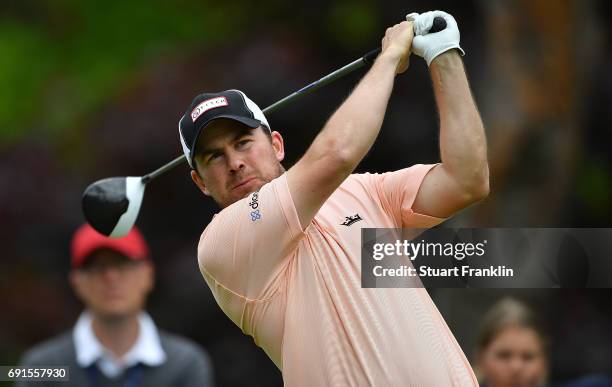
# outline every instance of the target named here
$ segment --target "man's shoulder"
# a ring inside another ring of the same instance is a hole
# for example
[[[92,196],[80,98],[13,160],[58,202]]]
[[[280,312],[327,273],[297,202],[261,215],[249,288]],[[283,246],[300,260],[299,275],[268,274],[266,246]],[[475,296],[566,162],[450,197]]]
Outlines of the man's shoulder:
[[[379,173],[358,173],[352,174],[342,183],[342,187],[349,191],[356,190],[360,188],[370,191],[374,189],[386,192],[391,191],[407,191],[411,192],[419,188],[425,176],[432,169],[439,164],[415,164],[408,167],[396,170]]]
[[[378,173],[365,172],[361,173],[354,173],[350,175],[343,181],[342,185],[358,183],[361,183],[379,178],[380,174]]]
[[[342,197],[342,200],[347,200],[346,196],[348,195],[348,198],[361,194],[370,194],[376,186],[383,175],[376,173],[364,172],[366,173],[354,173],[348,176],[341,184],[338,189],[334,192],[330,198],[335,198]]]
[[[181,375],[181,377],[190,380],[198,380],[196,384],[204,386],[214,385],[213,376],[214,373],[212,363],[207,353],[196,343],[189,339],[163,330],[159,330],[159,335],[162,347],[166,353],[166,361],[161,367],[162,373]]]
[[[219,213],[215,214],[200,236],[199,242],[200,246],[210,239],[215,240],[222,235],[227,235],[238,232],[237,224],[244,222],[251,224],[257,224],[264,214],[262,207],[266,206],[266,211],[278,209],[280,212],[280,207],[276,206],[271,206],[272,203],[276,204],[280,201],[287,201],[291,196],[287,194],[283,195],[282,192],[288,192],[286,177],[285,173],[265,184],[257,191],[252,192],[221,210]],[[262,199],[263,194],[266,199]]]
[[[208,361],[208,355],[201,346],[192,340],[163,330],[159,330],[159,335],[162,346],[167,355],[168,359],[172,359],[179,362],[189,360],[189,358],[200,360]]]
[[[74,344],[72,336],[72,331],[66,331],[66,332],[37,344],[28,350],[22,357],[21,363],[25,365],[35,365],[33,364],[45,365],[64,364],[75,359],[75,353]]]
[[[200,237],[200,241],[205,240],[212,230],[221,229],[225,230],[228,229],[233,229],[235,222],[242,212],[246,212],[251,210],[251,207],[258,205],[258,201],[259,191],[256,191],[249,194],[243,198],[238,200],[237,201],[222,209],[220,212],[216,213],[208,224],[204,229]]]

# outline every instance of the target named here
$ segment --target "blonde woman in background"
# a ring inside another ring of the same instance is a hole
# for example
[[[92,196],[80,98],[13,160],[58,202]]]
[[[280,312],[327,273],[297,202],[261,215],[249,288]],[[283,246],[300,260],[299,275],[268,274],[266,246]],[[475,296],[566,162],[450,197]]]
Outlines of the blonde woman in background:
[[[549,383],[549,339],[537,315],[524,303],[512,298],[504,298],[496,303],[483,318],[478,338],[476,355],[477,371],[482,387],[612,387],[612,379],[605,375],[599,375],[593,374],[562,383]]]
[[[529,308],[521,302],[507,297],[498,302],[485,316],[482,323],[478,340],[476,358],[482,384],[491,387],[528,387],[545,386],[548,375],[548,340],[541,326]]]

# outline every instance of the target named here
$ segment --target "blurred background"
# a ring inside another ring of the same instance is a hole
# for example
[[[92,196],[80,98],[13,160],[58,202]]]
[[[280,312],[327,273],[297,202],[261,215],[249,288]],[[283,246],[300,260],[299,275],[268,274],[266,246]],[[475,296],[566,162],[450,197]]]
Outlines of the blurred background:
[[[612,158],[610,148],[612,133],[612,6],[610,2],[568,0],[376,1],[294,2],[208,1],[202,0],[101,2],[90,0],[3,0],[0,5],[0,252],[0,365],[15,365],[27,347],[72,327],[81,307],[67,284],[68,246],[72,233],[84,220],[79,202],[86,185],[104,177],[144,175],[181,154],[176,123],[197,92],[240,88],[263,108],[325,74],[353,60],[378,45],[387,27],[401,21],[407,12],[443,9],[454,15],[460,27],[465,66],[487,130],[492,190],[488,199],[453,218],[449,225],[472,227],[609,227],[612,214]],[[193,185],[185,164],[149,184],[137,223],[150,242],[157,268],[157,285],[149,303],[149,311],[162,328],[193,338],[211,353],[219,386],[282,386],[280,374],[271,361],[220,311],[200,275],[195,251],[200,234],[218,208]],[[612,316],[609,289],[517,290],[431,289],[432,296],[471,362],[477,326],[484,311],[501,297],[511,294],[535,307],[547,323],[552,340],[551,381],[563,381],[589,373],[612,373]],[[358,170],[382,172],[438,160],[437,115],[426,64],[414,56],[409,71],[398,78],[380,138]],[[288,153],[284,167],[290,167],[302,154],[333,111],[349,93],[364,72],[359,71],[267,117],[273,129],[283,133]]]

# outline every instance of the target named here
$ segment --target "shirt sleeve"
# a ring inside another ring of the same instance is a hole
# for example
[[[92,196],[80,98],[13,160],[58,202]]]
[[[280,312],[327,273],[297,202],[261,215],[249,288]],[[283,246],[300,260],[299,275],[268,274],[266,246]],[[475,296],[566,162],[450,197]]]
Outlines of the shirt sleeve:
[[[407,168],[378,175],[379,192],[384,196],[383,200],[387,203],[402,228],[430,228],[444,221],[445,219],[415,212],[412,208],[422,182],[428,172],[439,164],[418,164]]]
[[[217,290],[222,291],[226,298],[230,294],[251,300],[261,300],[272,296],[277,289],[281,274],[303,234],[286,179],[286,173],[262,187],[259,192],[255,192],[225,208],[213,219],[202,235],[198,248],[198,262],[203,275],[218,301],[221,295]]]

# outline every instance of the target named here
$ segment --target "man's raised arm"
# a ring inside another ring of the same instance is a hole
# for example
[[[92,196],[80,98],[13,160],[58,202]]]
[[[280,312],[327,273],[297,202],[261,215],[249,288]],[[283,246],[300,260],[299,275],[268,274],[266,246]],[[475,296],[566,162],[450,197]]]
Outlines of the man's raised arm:
[[[440,151],[442,164],[432,169],[424,179],[412,207],[415,212],[436,217],[445,218],[475,202],[487,196],[489,192],[489,173],[487,159],[486,139],[482,122],[471,93],[467,78],[459,52],[459,32],[454,18],[443,12],[435,11],[415,17],[415,31],[426,29],[435,16],[444,17],[447,23],[447,29],[439,33],[414,37],[414,53],[424,57],[429,65],[437,105],[440,117]]]
[[[348,98],[335,112],[315,139],[305,154],[286,174],[289,187],[302,227],[306,227],[326,200],[350,173],[354,170],[373,144],[380,130],[393,86],[395,75],[407,70],[413,35],[413,22],[403,22],[388,29],[382,41],[382,51],[371,68]]]

